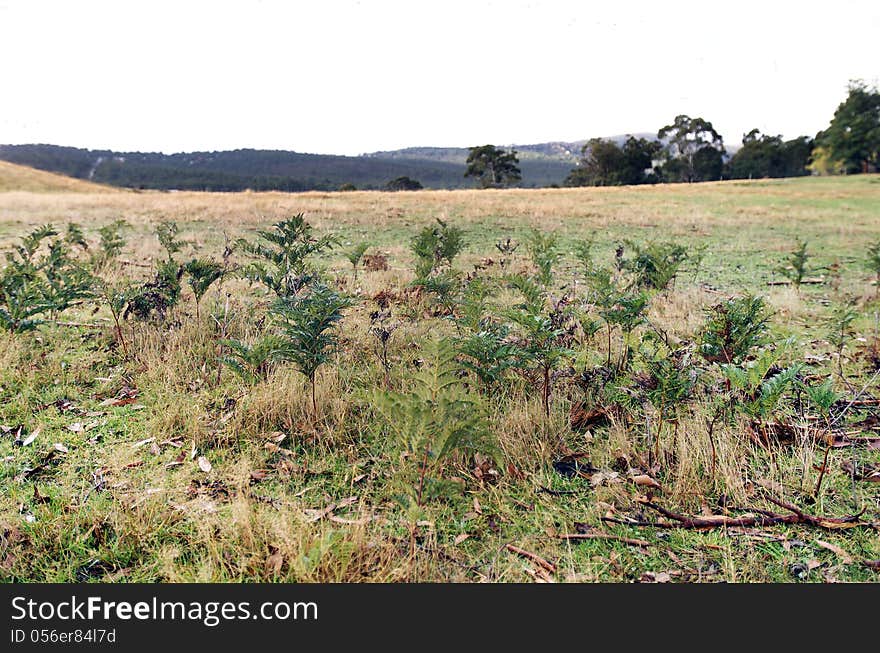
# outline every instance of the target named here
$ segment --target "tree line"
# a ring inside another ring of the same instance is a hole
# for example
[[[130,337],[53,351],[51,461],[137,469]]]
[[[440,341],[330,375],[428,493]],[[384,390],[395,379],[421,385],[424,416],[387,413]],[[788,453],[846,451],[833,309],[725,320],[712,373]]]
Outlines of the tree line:
[[[682,114],[675,117],[672,123],[658,130],[656,139],[630,136],[621,144],[608,139],[594,138],[583,145],[578,162],[563,182],[567,186],[605,186],[708,181],[736,179],[796,177],[811,174],[850,174],[876,172],[880,167],[880,91],[862,81],[852,81],[849,86],[848,96],[837,108],[828,128],[814,137],[802,136],[789,140],[753,129],[743,136],[741,147],[729,158],[722,137],[707,119]],[[516,150],[506,151],[490,144],[471,148],[465,176],[474,178],[478,186],[487,188],[517,185],[521,178]]]

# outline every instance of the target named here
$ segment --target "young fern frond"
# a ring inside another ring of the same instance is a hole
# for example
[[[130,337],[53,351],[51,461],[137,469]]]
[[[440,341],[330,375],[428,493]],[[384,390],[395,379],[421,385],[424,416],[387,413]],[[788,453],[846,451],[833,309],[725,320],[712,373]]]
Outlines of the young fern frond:
[[[248,384],[254,384],[267,379],[273,363],[281,359],[285,344],[282,338],[272,335],[266,335],[251,343],[233,339],[224,339],[219,342],[229,352],[220,357],[219,361],[234,372]]]
[[[312,281],[315,275],[309,266],[309,258],[333,247],[338,241],[334,235],[313,236],[311,226],[303,219],[305,214],[301,213],[274,224],[271,230],[261,230],[257,232],[258,242],[252,242],[242,239],[236,242],[239,249],[257,260],[240,270],[243,277],[252,282],[262,284],[279,297],[291,297]]]
[[[403,473],[406,489],[405,500],[412,506],[420,508],[437,495],[431,490],[442,488],[442,478],[446,461],[457,452],[497,454],[478,396],[466,392],[458,375],[457,352],[449,340],[438,340],[427,344],[424,353],[425,362],[413,378],[412,389],[408,392],[375,391],[372,395],[372,405],[381,417],[398,449],[415,467],[407,467]]]

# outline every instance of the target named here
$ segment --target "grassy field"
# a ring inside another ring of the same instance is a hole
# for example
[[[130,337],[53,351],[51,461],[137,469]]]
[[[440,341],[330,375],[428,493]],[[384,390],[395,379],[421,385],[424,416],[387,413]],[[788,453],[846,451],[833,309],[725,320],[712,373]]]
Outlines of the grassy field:
[[[266,317],[271,298],[264,288],[231,276],[206,292],[198,317],[189,287],[163,322],[124,320],[119,333],[101,301],[82,303],[29,332],[0,334],[0,578],[9,581],[327,581],[790,582],[877,581],[880,511],[880,449],[874,435],[879,352],[877,287],[866,263],[868,244],[880,240],[880,175],[621,188],[463,191],[203,194],[112,191],[78,182],[39,180],[23,185],[0,167],[0,246],[5,252],[39,224],[80,224],[94,252],[99,228],[121,218],[126,247],[98,271],[105,283],[150,279],[165,254],[153,232],[161,221],[175,221],[185,245],[176,258],[220,257],[225,245],[302,211],[317,235],[334,232],[341,244],[313,259],[329,286],[355,299],[339,325],[340,348],[317,373],[315,414],[305,377],[288,364],[273,365],[266,379],[250,384],[217,363],[220,315],[226,336],[250,342],[273,327]],[[611,270],[618,285],[633,279],[615,266],[618,245],[632,258],[632,243],[674,242],[690,253],[670,288],[648,292],[647,320],[626,339],[578,328],[567,343],[571,355],[554,370],[547,417],[534,369],[508,370],[498,392],[481,393],[472,373],[457,371],[457,388],[485,419],[493,455],[452,454],[438,473],[453,488],[443,496],[408,509],[395,498],[420,467],[393,436],[398,423],[376,410],[376,392],[413,390],[413,377],[431,366],[430,341],[463,338],[461,296],[447,307],[431,292],[413,290],[412,236],[438,218],[465,231],[466,246],[452,268],[488,283],[487,315],[500,321],[521,299],[506,279],[536,272],[526,246],[532,229],[556,234],[559,257],[542,301],[547,311],[563,296],[584,316],[600,321],[584,268],[573,255],[577,240],[592,239],[593,265]],[[731,392],[717,365],[697,355],[708,307],[746,292],[764,297],[773,314],[765,342],[746,359],[776,351],[776,368],[802,363],[797,379],[767,416],[711,420],[714,397]],[[678,365],[684,356],[698,381],[671,418],[648,401],[648,350]],[[764,516],[763,523],[696,529],[651,527],[647,522],[676,522],[651,506],[690,516]],[[799,238],[808,242],[810,285],[772,285]],[[362,241],[387,258],[387,270],[353,272],[343,253]],[[383,293],[396,329],[388,340],[387,378],[373,330]],[[858,522],[770,523],[766,514],[797,515],[771,501],[778,499],[809,515],[840,518],[859,513]],[[837,397],[827,427],[803,391],[827,380]],[[849,301],[856,311],[840,351],[829,341],[828,318]],[[579,409],[605,409],[608,415],[585,428],[572,427]],[[502,266],[497,243],[509,237],[521,244]],[[631,348],[634,356],[615,368],[607,362]],[[233,265],[249,263],[240,250],[230,258]]]

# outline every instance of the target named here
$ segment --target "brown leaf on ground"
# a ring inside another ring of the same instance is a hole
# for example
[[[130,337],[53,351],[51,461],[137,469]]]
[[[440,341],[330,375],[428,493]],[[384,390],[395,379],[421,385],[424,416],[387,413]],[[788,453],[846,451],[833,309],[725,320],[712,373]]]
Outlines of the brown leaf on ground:
[[[841,469],[849,475],[853,476],[856,480],[860,480],[870,482],[880,482],[880,464],[863,463],[857,462],[853,465],[852,461],[846,461],[841,464]]]
[[[531,576],[535,579],[535,582],[542,583],[554,583],[556,582],[549,571],[538,565],[536,565],[532,568],[528,568],[524,569],[525,573]]]
[[[590,476],[590,485],[593,487],[598,487],[605,484],[621,483],[620,474],[615,471],[598,471]]]
[[[135,402],[139,392],[136,388],[126,385],[118,391],[114,397],[108,398],[102,401],[100,405],[105,406],[123,406]]]
[[[604,407],[600,406],[587,410],[582,403],[576,403],[571,407],[569,419],[571,429],[576,432],[583,432],[593,426],[608,424],[608,412]]]
[[[838,546],[822,540],[816,540],[815,544],[820,547],[828,550],[836,554],[840,558],[843,563],[848,564],[853,562],[853,559],[845,550]]]
[[[276,551],[268,556],[265,562],[265,572],[268,577],[277,577],[281,572],[284,561],[283,555],[278,551]]]
[[[643,583],[670,583],[672,578],[670,572],[646,572],[638,579]]]
[[[499,471],[494,467],[494,462],[491,458],[478,454],[474,454],[474,460],[475,466],[472,472],[475,478],[484,482],[493,482],[497,480],[499,476]]]
[[[469,538],[472,536],[468,533],[462,533],[458,535],[457,535],[454,540],[454,545],[457,546],[461,544]]]
[[[630,481],[640,486],[644,486],[651,487],[662,490],[662,486],[654,479],[650,476],[646,474],[636,474],[630,477]]]
[[[136,395],[131,397],[111,398],[106,399],[98,405],[105,406],[109,406],[116,407],[123,406],[136,403],[137,399]]]
[[[525,475],[517,466],[512,463],[507,463],[507,472],[510,477],[516,480],[521,480],[525,479]]]

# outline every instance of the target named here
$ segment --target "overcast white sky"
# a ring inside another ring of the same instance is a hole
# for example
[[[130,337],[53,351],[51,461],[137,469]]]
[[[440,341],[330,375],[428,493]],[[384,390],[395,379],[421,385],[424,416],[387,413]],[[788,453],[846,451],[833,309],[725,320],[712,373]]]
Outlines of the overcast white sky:
[[[728,142],[737,143],[750,128],[791,137],[824,129],[853,77],[876,83],[879,76],[880,1],[786,2],[709,2],[461,1],[308,0],[304,1],[88,0],[0,0],[0,143],[42,142],[93,148],[168,152],[248,147],[345,154],[421,145],[455,146],[528,143],[656,130],[681,112],[710,119]]]

